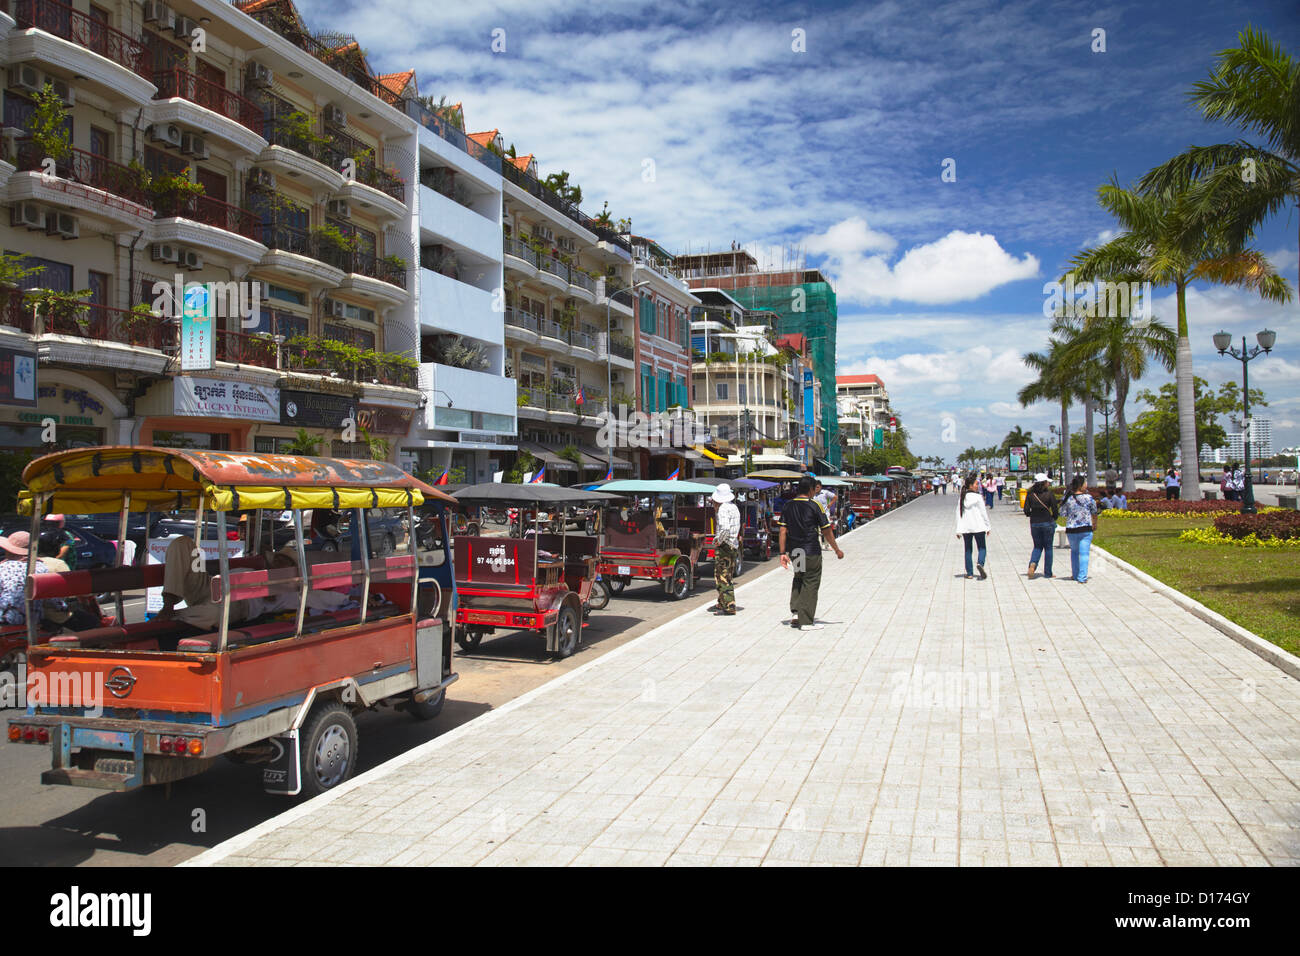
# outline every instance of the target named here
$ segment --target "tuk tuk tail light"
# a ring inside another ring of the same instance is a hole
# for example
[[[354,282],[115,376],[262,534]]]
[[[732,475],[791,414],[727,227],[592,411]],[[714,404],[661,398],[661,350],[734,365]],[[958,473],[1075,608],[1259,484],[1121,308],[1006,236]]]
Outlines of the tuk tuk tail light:
[[[32,742],[36,739],[35,729],[34,727],[28,726],[23,729],[23,738],[24,742]]]
[[[159,739],[159,750],[163,753],[169,753],[172,749],[172,738],[169,736],[161,736]]]
[[[16,742],[20,740],[22,735],[22,729],[17,725],[13,725],[11,724],[8,729],[8,739],[12,742]]]
[[[180,754],[184,754],[186,751],[187,743],[187,739],[183,737],[175,737],[173,744],[175,753]]]
[[[203,749],[203,743],[201,739],[197,738],[191,738],[188,743],[188,753],[191,755],[198,756],[202,755]]]
[[[37,728],[36,736],[37,742],[44,744],[49,742],[50,736],[48,728],[44,727]]]

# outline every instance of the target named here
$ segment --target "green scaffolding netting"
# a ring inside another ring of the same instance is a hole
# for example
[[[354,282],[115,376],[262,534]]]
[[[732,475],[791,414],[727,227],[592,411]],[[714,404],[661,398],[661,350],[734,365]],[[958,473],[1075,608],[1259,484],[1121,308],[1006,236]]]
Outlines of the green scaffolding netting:
[[[814,372],[821,385],[821,423],[826,439],[826,459],[838,467],[841,463],[836,398],[836,343],[837,309],[835,292],[827,282],[809,282],[794,285],[730,288],[726,292],[747,309],[768,310],[779,315],[778,334],[800,334],[806,337],[814,365]]]

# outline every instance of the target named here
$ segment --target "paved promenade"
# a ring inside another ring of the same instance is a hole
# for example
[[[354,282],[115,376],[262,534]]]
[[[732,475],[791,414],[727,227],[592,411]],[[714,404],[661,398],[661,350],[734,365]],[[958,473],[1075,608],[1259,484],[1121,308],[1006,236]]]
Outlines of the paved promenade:
[[[964,580],[954,526],[955,497],[926,497],[845,537],[845,561],[828,558],[819,614],[827,629],[801,634],[784,625],[790,575],[779,569],[737,589],[738,618],[692,613],[196,858],[192,864],[549,864],[1300,865],[1300,684],[1119,569],[1096,560],[1090,583],[1026,578],[1028,523],[1009,503],[995,507],[986,582]],[[1068,551],[1056,551],[1057,572],[1068,575]]]

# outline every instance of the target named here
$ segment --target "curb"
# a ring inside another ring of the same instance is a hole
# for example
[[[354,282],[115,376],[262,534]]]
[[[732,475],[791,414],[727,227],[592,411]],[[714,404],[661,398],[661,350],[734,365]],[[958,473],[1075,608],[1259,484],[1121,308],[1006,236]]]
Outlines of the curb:
[[[1300,680],[1300,658],[1288,652],[1231,621],[1180,591],[1171,587],[1100,547],[1094,544],[1091,549],[1093,553],[1099,554],[1125,572],[1232,639],[1262,659],[1280,669],[1293,679]]]

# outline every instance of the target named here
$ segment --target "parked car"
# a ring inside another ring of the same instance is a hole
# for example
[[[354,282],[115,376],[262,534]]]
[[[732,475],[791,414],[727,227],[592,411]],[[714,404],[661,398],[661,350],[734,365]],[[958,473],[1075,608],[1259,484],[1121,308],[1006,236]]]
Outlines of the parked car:
[[[82,515],[66,514],[65,519],[65,526],[71,530],[84,530],[108,542],[113,543],[117,542],[119,529],[118,515]],[[140,556],[144,552],[147,533],[145,513],[133,513],[128,517],[127,537],[136,543],[136,554]]]
[[[74,537],[74,547],[77,557],[76,566],[78,570],[90,570],[111,567],[117,551],[116,544],[83,529],[67,527]],[[0,526],[0,532],[7,536],[15,531],[30,531],[31,519],[23,516],[11,516],[4,519]]]

